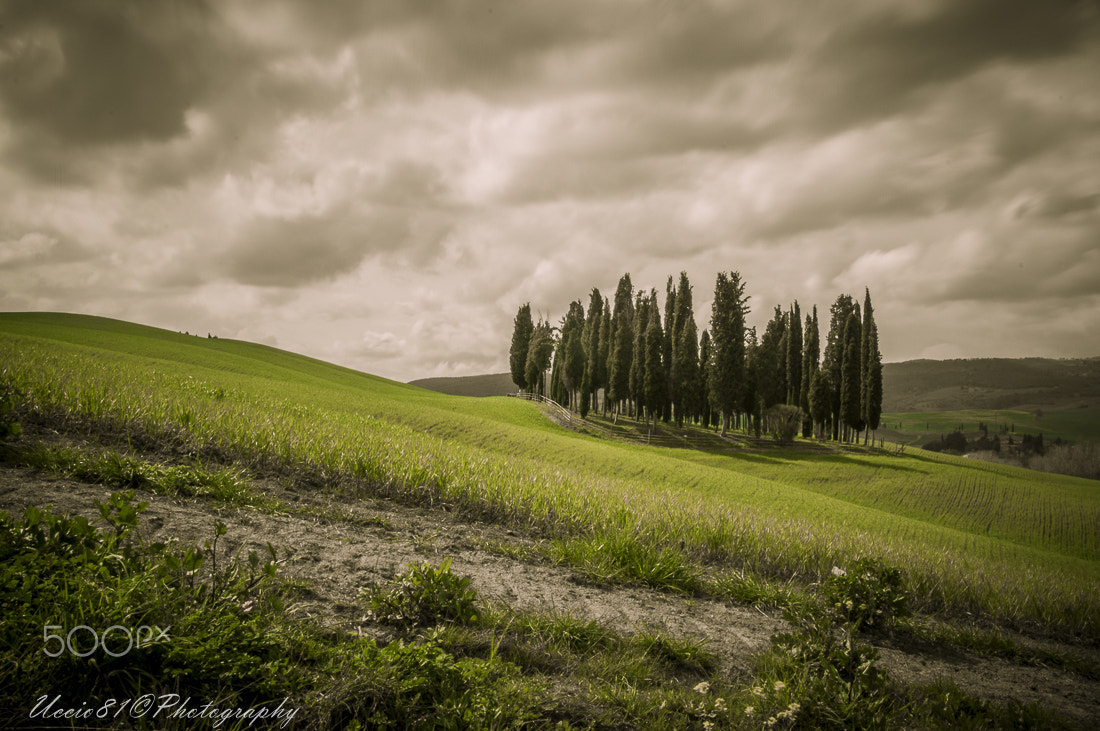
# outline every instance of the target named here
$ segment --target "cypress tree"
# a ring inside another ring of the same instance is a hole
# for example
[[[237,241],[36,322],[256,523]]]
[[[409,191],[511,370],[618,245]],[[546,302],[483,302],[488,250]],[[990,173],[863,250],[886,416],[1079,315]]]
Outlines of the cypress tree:
[[[634,337],[633,326],[634,315],[633,300],[633,289],[629,274],[624,274],[619,283],[615,296],[613,328],[609,366],[609,382],[610,396],[617,414],[621,412],[623,402],[630,396],[630,372],[633,359],[633,341]]]
[[[753,360],[753,372],[756,378],[756,382],[763,409],[766,410],[774,405],[786,402],[786,384],[785,380],[786,358],[786,350],[783,340],[784,332],[786,328],[786,318],[780,307],[776,305],[772,318],[768,323]]]
[[[676,382],[674,356],[676,332],[674,326],[677,306],[678,292],[673,282],[671,274],[667,279],[664,321],[662,332],[662,367],[664,371],[663,378],[666,390],[661,399],[662,409],[661,418],[666,424],[671,420],[672,412],[672,405],[675,400]]]
[[[561,330],[562,350],[564,357],[561,370],[561,378],[567,397],[569,408],[576,408],[584,374],[585,363],[584,342],[585,314],[580,299],[570,303],[569,311],[563,320]]]
[[[700,369],[698,359],[697,327],[692,316],[686,322],[680,333],[676,350],[679,359],[678,368],[678,377],[680,381],[678,388],[679,403],[675,405],[676,422],[678,426],[682,426],[685,420],[694,421],[699,415],[701,406],[699,397],[700,385]]]
[[[844,352],[842,366],[842,378],[840,387],[841,417],[844,427],[844,442],[849,440],[851,430],[858,434],[862,429],[861,407],[860,396],[862,384],[860,376],[862,329],[858,311],[853,311],[848,317],[844,337]]]
[[[787,391],[786,404],[800,406],[802,386],[802,363],[803,337],[801,315],[799,305],[796,299],[787,315],[788,331],[786,359]]]
[[[882,380],[882,357],[879,348],[877,325],[872,314],[868,317],[867,313],[871,311],[869,293],[865,301],[863,361],[866,365],[863,376],[863,389],[864,397],[862,417],[869,434],[880,427],[883,389]]]
[[[599,345],[599,338],[603,313],[603,299],[598,289],[594,288],[591,293],[588,314],[584,329],[584,374],[582,380],[580,400],[580,410],[582,418],[586,418],[591,407],[593,393],[600,388]]]
[[[633,402],[634,416],[636,420],[640,419],[645,399],[644,393],[645,385],[646,355],[646,339],[648,331],[650,301],[640,289],[636,295],[633,340],[633,359],[630,370],[629,379],[630,396]]]
[[[803,348],[800,405],[806,415],[806,419],[803,425],[803,437],[812,437],[814,422],[810,405],[811,380],[818,370],[820,357],[819,338],[819,332],[817,320],[817,310],[815,305],[811,315],[807,315]]]
[[[863,314],[861,358],[861,419],[868,431],[867,436],[880,425],[882,388],[881,355],[878,349],[877,325],[875,321],[868,287],[865,291]]]
[[[818,369],[811,375],[811,384],[808,396],[811,417],[813,422],[815,435],[819,438],[828,438],[828,424],[831,414],[834,388],[829,370],[823,369]]]
[[[711,339],[708,329],[704,329],[700,337],[699,348],[699,367],[698,390],[695,395],[699,405],[699,413],[703,427],[708,429],[713,423],[712,419],[713,409],[711,405],[710,385]]]
[[[532,319],[530,303],[521,305],[514,319],[514,330],[509,355],[510,370],[513,382],[521,391],[527,389],[528,383],[526,376],[527,357],[531,339],[535,329],[534,323]]]
[[[723,435],[727,432],[744,394],[745,367],[745,319],[748,312],[747,301],[739,272],[734,271],[729,274],[722,272],[717,274],[711,320],[711,349],[709,369],[709,384],[712,407],[721,414]]]
[[[671,407],[676,416],[676,423],[681,426],[685,417],[693,419],[695,406],[685,406],[689,402],[695,405],[696,401],[690,391],[695,386],[694,382],[697,378],[698,364],[698,356],[697,329],[694,322],[693,297],[691,285],[686,271],[681,271],[676,296],[675,310],[671,320],[666,318],[665,327],[672,329],[672,361],[668,369],[671,382],[669,392]],[[690,339],[685,337],[685,332],[689,326],[693,330]],[[685,409],[689,412],[681,416],[678,411]]]
[[[603,412],[606,416],[608,405],[608,362],[610,355],[611,331],[613,319],[611,310],[606,296],[603,301],[603,315],[600,322],[598,361],[599,383],[598,388],[604,389]]]
[[[651,415],[655,427],[658,416],[663,417],[667,395],[667,378],[663,362],[663,353],[666,341],[661,323],[656,291],[654,290],[648,307],[649,319],[645,341],[644,397],[647,411],[647,419]]]
[[[738,409],[744,419],[744,430],[748,432],[750,427],[757,438],[761,434],[763,410],[763,398],[760,387],[759,380],[761,365],[765,358],[761,345],[757,337],[756,328],[752,327],[746,332],[745,343],[746,363],[744,380],[740,390],[739,405]]]
[[[844,358],[845,340],[845,330],[848,318],[855,310],[856,306],[851,296],[846,294],[840,294],[830,309],[831,319],[821,368],[828,371],[829,377],[831,401],[827,429],[832,439],[839,440],[840,436],[841,407],[840,398],[840,385],[842,381],[842,366]]]
[[[545,396],[545,373],[550,367],[550,362],[555,346],[553,331],[549,323],[540,319],[538,325],[534,328],[530,342],[525,369],[525,376],[529,392]]]

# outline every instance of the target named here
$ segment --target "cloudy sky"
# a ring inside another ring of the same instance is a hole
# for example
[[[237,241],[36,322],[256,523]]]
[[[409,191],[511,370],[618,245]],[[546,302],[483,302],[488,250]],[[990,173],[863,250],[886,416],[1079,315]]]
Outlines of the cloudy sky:
[[[629,271],[635,286],[663,291],[668,275],[689,272],[700,327],[706,327],[716,272],[740,270],[760,328],[778,303],[827,310],[838,294],[872,292],[885,360],[1022,355],[1100,356],[1100,9],[1097,0],[832,0],[809,2],[576,0],[475,2],[231,0],[6,0],[0,7],[0,311],[70,311],[261,342],[400,380],[506,371],[513,316],[523,301],[555,321],[595,286],[611,299],[620,275]]]

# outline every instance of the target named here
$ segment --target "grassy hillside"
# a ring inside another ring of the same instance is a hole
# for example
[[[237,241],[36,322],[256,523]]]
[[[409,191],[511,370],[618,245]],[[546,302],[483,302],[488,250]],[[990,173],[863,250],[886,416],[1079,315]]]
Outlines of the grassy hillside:
[[[508,398],[471,399],[438,394],[255,344],[190,336],[98,318],[69,315],[10,313],[0,315],[0,378],[25,394],[20,412],[28,419],[63,421],[67,429],[94,429],[209,458],[230,458],[251,468],[303,470],[321,481],[420,502],[448,504],[479,518],[522,526],[555,540],[569,561],[607,561],[651,584],[662,580],[647,562],[667,567],[669,586],[694,572],[755,572],[761,576],[813,580],[861,556],[875,556],[906,570],[906,582],[925,608],[1036,620],[1094,633],[1100,625],[1100,494],[1095,483],[910,450],[900,453],[799,444],[789,448],[751,449],[732,441],[727,449],[703,451],[650,447],[605,441],[557,427],[530,403]]]

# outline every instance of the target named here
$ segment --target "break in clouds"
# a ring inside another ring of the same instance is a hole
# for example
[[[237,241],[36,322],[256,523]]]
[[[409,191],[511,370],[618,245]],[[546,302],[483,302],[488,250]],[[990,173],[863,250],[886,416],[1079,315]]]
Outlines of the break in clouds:
[[[512,316],[523,301],[555,321],[592,285],[608,293],[625,271],[641,288],[662,287],[668,276],[687,270],[696,289],[699,325],[706,328],[715,271],[740,270],[751,298],[750,325],[763,326],[775,304],[828,307],[839,292],[874,294],[884,357],[1092,356],[1100,320],[1100,95],[1100,9],[1097,2],[1004,0],[776,2],[303,2],[260,0],[153,2],[8,0],[0,11],[0,309],[80,312],[272,344],[397,379],[505,371]]]

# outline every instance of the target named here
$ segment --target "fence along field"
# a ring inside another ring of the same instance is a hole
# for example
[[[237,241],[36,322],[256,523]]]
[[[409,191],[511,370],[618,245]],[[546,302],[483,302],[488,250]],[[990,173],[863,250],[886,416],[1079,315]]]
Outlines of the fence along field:
[[[4,314],[0,316],[0,377],[25,393],[24,412],[79,428],[106,430],[206,456],[229,456],[249,468],[289,467],[327,480],[409,500],[449,503],[475,516],[537,530],[564,545],[604,551],[627,545],[678,557],[691,572],[753,572],[775,578],[814,581],[863,555],[903,568],[919,609],[979,612],[1014,620],[1033,620],[1095,635],[1100,617],[1100,495],[1096,483],[910,450],[903,453],[780,449],[722,454],[608,442],[570,432],[551,423],[533,404],[515,399],[469,399],[440,395],[252,343],[202,338],[96,318],[41,314]]]

